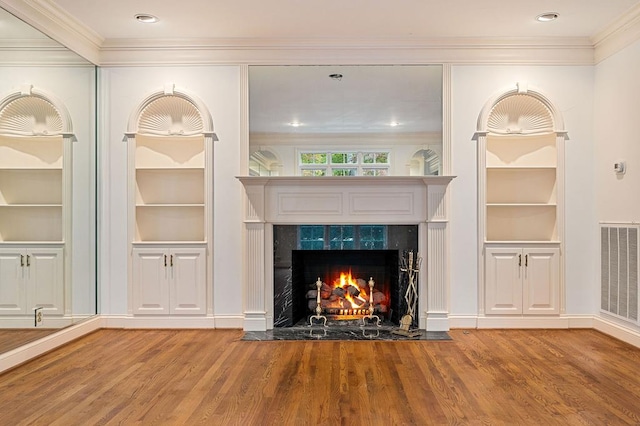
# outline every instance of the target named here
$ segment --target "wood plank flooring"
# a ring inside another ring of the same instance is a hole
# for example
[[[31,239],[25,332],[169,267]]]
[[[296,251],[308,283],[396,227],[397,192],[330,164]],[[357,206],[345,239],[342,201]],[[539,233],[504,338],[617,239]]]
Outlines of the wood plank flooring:
[[[592,330],[451,330],[452,342],[293,341],[241,342],[241,330],[100,330],[0,376],[0,425],[200,425],[517,425],[613,425],[640,424],[640,350]]]
[[[0,353],[4,353],[46,336],[50,335],[58,331],[58,329],[41,329],[29,328],[27,329],[0,329]]]

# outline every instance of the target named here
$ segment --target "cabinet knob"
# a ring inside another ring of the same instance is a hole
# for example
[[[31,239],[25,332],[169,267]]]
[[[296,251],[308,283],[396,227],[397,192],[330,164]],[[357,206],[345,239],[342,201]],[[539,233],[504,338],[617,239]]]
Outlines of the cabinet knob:
[[[20,255],[20,266],[23,267],[25,266],[24,261],[24,255]]]
[[[164,267],[167,267],[167,256],[166,254],[162,256],[164,256]]]
[[[26,258],[26,266],[29,267],[30,267],[30,255],[27,255]]]
[[[528,267],[528,254],[526,254],[525,257],[525,267]]]
[[[520,253],[518,256],[519,261],[518,259],[518,266],[520,267],[522,264],[522,256]]]

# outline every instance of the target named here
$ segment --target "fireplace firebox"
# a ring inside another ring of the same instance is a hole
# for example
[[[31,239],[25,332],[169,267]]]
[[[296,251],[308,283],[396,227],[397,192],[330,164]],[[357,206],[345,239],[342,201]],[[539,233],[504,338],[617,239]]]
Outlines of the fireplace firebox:
[[[385,225],[384,248],[380,249],[301,249],[299,226],[291,225],[276,225],[274,229],[274,327],[288,327],[308,323],[310,316],[315,314],[318,298],[318,280],[322,283],[319,290],[322,313],[334,324],[349,320],[359,320],[368,315],[376,315],[382,320],[398,324],[400,318],[406,311],[405,293],[408,285],[405,274],[400,272],[400,258],[408,251],[417,252],[417,225]]]

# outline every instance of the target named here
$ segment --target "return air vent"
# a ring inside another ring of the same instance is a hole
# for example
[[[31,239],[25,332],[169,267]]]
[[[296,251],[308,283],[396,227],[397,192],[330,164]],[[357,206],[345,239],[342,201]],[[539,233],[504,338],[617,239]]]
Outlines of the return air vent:
[[[639,303],[638,294],[638,243],[639,225],[608,225],[601,225],[601,311],[638,324],[638,307]]]

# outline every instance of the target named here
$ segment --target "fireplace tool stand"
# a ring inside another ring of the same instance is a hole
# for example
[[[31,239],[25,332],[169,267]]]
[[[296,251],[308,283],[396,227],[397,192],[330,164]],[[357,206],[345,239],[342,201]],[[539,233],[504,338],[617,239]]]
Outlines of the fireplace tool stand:
[[[417,329],[411,329],[417,306],[417,278],[421,264],[422,258],[416,253],[415,260],[413,251],[409,251],[401,260],[401,271],[407,274],[408,280],[408,285],[405,294],[405,300],[407,304],[407,312],[401,319],[399,329],[391,331],[394,334],[410,337],[417,337],[422,333]]]
[[[326,327],[327,317],[323,315],[321,315],[322,311],[321,302],[321,292],[322,282],[319,276],[316,282],[317,291],[317,295],[316,302],[317,302],[315,310],[316,314],[311,316],[309,319],[310,326],[315,325],[314,320],[318,321],[318,326],[321,319],[323,322],[323,326]]]
[[[375,283],[371,276],[368,282],[369,290],[369,307],[368,314],[362,318],[363,323],[363,327],[367,325],[367,320],[374,320],[376,321],[375,325],[380,327],[381,320],[379,316],[374,314],[373,288]]]

